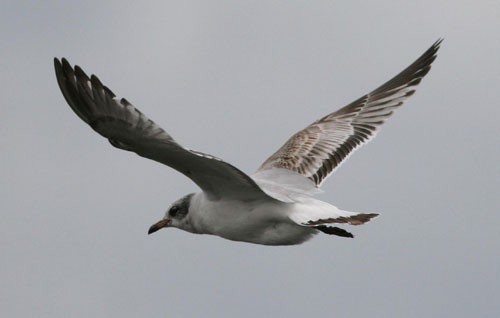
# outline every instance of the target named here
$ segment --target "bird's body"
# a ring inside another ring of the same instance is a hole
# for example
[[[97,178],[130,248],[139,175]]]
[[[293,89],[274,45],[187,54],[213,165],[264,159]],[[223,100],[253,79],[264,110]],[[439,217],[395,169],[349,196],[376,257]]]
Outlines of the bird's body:
[[[284,245],[299,244],[311,237],[317,231],[308,227],[300,226],[289,219],[288,216],[294,209],[300,209],[300,203],[286,203],[275,200],[265,200],[248,203],[237,200],[225,200],[213,201],[208,199],[203,192],[198,192],[192,198],[190,209],[187,217],[191,224],[193,233],[202,234],[213,234],[234,241],[242,241],[266,245]]]
[[[342,224],[358,225],[368,222],[379,214],[343,211],[330,204],[313,198],[322,182],[356,149],[373,138],[380,127],[406,99],[414,93],[414,88],[428,72],[442,41],[438,41],[402,72],[378,88],[346,106],[316,121],[294,135],[274,154],[265,161],[254,175],[248,175],[218,158],[182,147],[166,132],[124,99],[119,99],[93,75],[89,78],[78,66],[73,67],[63,58],[61,62],[55,58],[56,76],[63,95],[74,112],[97,132],[108,139],[113,146],[125,150],[132,151],[143,157],[165,164],[187,176],[201,188],[201,192],[187,195],[173,203],[163,218],[149,229],[149,234],[166,227],[174,227],[196,234],[212,234],[231,240],[267,245],[289,245],[300,244],[320,232],[345,237],[354,237],[351,233],[333,225]]]

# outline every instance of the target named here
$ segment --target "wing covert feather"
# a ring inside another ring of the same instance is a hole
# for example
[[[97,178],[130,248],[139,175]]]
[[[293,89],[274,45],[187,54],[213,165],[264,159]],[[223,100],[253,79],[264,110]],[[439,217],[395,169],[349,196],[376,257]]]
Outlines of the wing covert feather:
[[[442,41],[438,39],[428,50],[409,66],[393,78],[370,93],[363,96],[344,107],[316,121],[304,129],[295,134],[276,152],[265,161],[258,170],[259,171],[276,168],[284,168],[298,173],[310,179],[319,187],[324,180],[356,149],[373,138],[381,126],[403,103],[409,97],[414,94],[416,86],[429,71]]]

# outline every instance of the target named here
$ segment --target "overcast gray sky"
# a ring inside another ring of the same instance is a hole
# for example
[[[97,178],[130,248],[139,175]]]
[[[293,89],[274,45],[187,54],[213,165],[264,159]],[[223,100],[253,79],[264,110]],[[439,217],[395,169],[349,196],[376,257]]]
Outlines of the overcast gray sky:
[[[0,13],[1,56],[0,229],[0,316],[5,317],[257,317],[311,317],[315,315],[345,317],[493,317],[499,314],[500,260],[499,169],[500,2],[496,1],[309,1],[87,1],[3,1]],[[440,37],[445,37],[439,56],[417,92],[385,126],[375,140],[354,154],[324,185],[321,198],[345,210],[382,212],[382,216],[368,225],[350,228],[356,237],[351,239],[319,235],[301,246],[269,247],[227,241],[216,237],[191,235],[171,228],[147,237],[147,228],[160,218],[171,201],[198,189],[189,179],[166,167],[114,148],[83,123],[67,106],[56,84],[52,58],[63,56],[97,76],[118,95],[130,101],[187,147],[216,155],[251,173],[294,132],[375,88],[408,65]]]

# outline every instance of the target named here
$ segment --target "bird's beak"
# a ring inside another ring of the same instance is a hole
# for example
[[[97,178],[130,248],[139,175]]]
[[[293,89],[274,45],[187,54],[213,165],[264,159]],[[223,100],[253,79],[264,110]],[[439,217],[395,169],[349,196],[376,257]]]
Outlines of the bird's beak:
[[[148,235],[153,233],[161,229],[169,226],[171,222],[172,222],[170,218],[165,218],[154,224],[150,227],[148,231]]]

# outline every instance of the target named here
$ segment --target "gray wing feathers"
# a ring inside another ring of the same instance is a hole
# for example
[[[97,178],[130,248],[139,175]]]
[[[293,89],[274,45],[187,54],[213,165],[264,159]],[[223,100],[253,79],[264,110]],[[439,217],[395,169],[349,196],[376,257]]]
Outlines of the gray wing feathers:
[[[89,78],[80,67],[74,66],[74,70],[64,57],[61,62],[57,59],[54,60],[56,75],[59,86],[68,104],[79,117],[101,135],[109,140],[112,145],[118,148],[134,152],[141,156],[151,159],[169,166],[179,171],[194,181],[210,198],[215,200],[223,197],[250,200],[269,198],[252,179],[235,167],[215,157],[183,148],[166,132],[132,105],[126,99],[117,99],[111,90],[102,84],[97,77],[93,75]]]
[[[357,148],[374,137],[379,128],[407,98],[415,92],[415,87],[428,72],[439,48],[442,40],[438,40],[420,57],[403,71],[381,86],[370,93],[365,95],[348,105],[320,119],[294,135],[275,153],[262,164],[258,171],[275,168],[285,168],[301,174],[310,179],[318,186]]]

